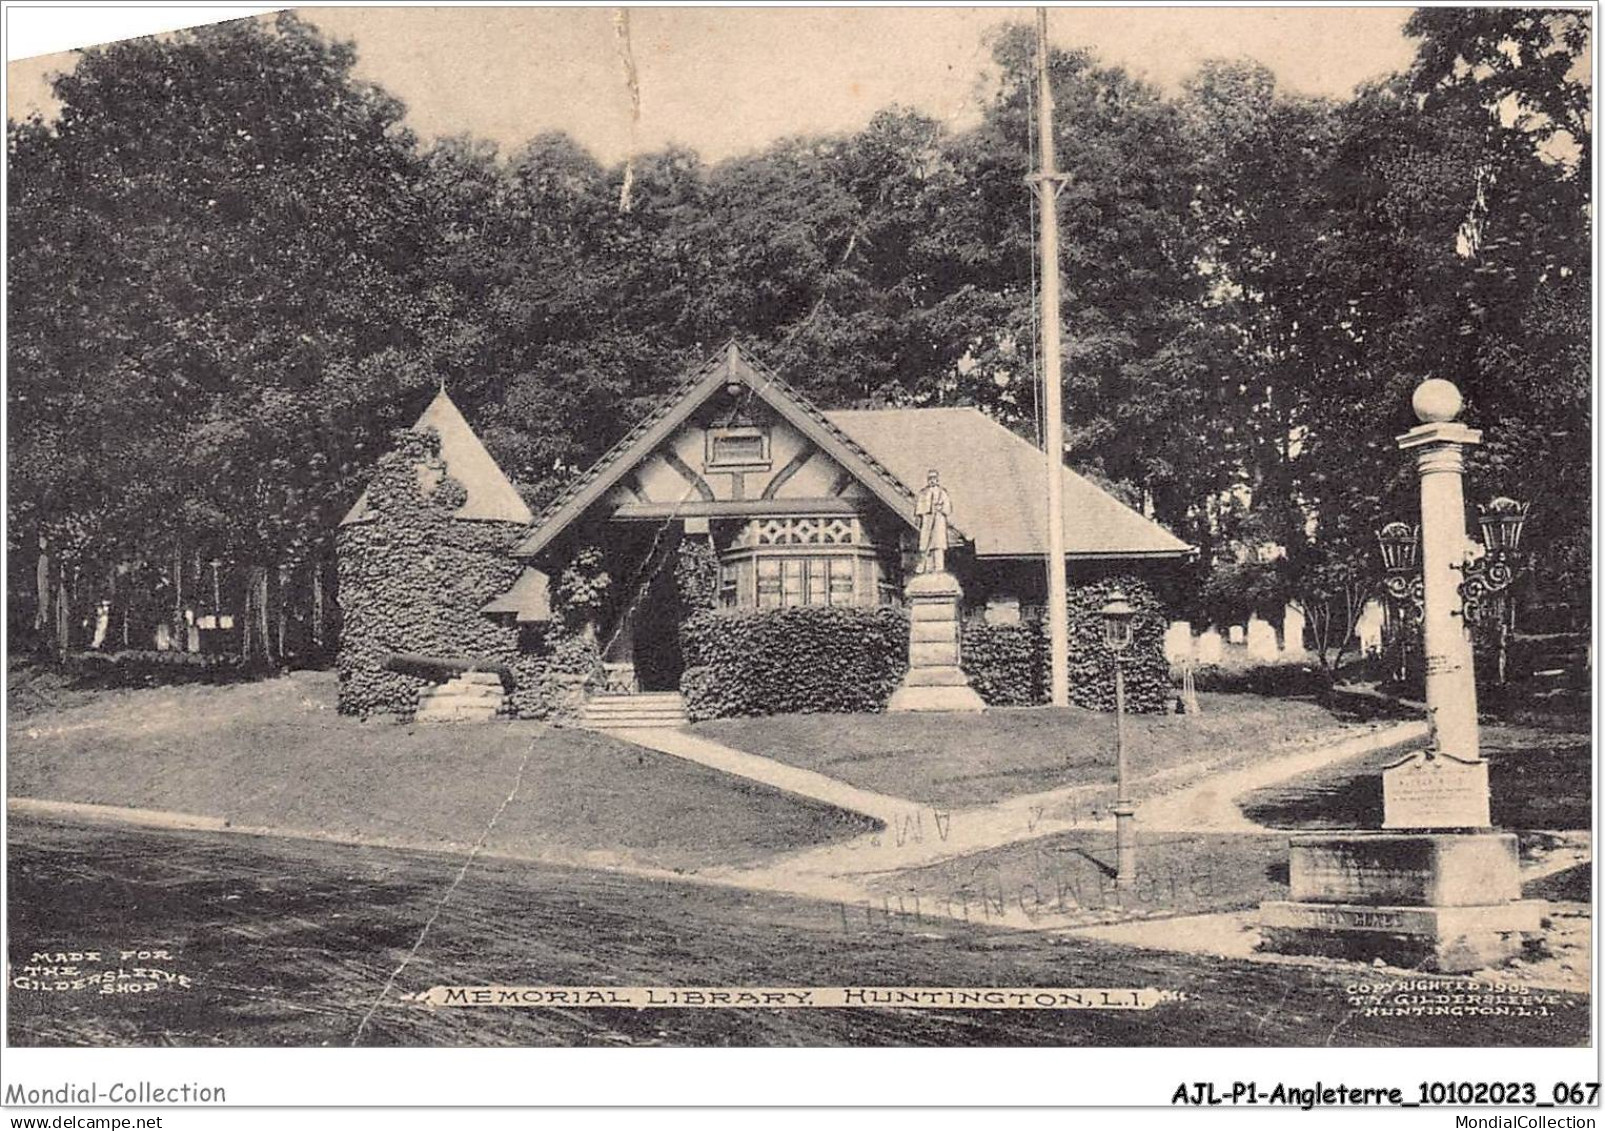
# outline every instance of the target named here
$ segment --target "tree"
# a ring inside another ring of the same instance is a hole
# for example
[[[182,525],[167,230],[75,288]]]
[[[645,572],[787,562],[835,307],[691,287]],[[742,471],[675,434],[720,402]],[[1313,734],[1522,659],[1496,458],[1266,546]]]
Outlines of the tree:
[[[313,558],[407,398],[436,369],[424,331],[436,320],[435,297],[414,275],[428,234],[413,191],[420,172],[399,102],[351,76],[355,52],[286,13],[270,23],[248,20],[91,49],[53,83],[62,108],[55,122],[10,123],[12,227],[12,451],[14,511],[54,544],[69,524],[82,532],[71,552],[80,577],[98,577],[118,561],[186,562],[196,555],[240,562],[258,618],[247,644],[261,657],[271,656],[267,591],[282,564]]]

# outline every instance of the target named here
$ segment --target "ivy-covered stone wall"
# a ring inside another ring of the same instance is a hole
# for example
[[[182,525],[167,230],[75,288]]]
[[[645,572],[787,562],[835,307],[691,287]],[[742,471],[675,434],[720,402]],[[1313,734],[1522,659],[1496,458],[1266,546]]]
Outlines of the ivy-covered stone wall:
[[[509,589],[523,568],[510,552],[526,528],[516,523],[458,520],[452,516],[466,498],[463,486],[449,477],[439,454],[439,438],[433,429],[397,432],[395,448],[380,460],[368,489],[369,519],[342,527],[337,534],[339,597],[343,626],[337,662],[340,712],[366,717],[378,714],[412,715],[424,678],[384,670],[383,664],[391,653],[404,652],[505,663],[518,669],[518,630],[514,624],[485,615],[480,608]]]

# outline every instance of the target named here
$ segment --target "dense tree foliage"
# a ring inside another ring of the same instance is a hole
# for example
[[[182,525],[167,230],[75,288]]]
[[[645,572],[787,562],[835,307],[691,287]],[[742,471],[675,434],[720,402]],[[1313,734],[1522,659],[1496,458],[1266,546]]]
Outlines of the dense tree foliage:
[[[287,605],[318,622],[331,532],[388,442],[443,380],[519,487],[536,506],[619,437],[692,363],[735,334],[824,405],[973,404],[1038,440],[1034,218],[1024,178],[1034,165],[1032,37],[1004,27],[992,43],[999,81],[977,127],[958,132],[907,108],[888,108],[853,135],[793,138],[714,166],[681,149],[636,156],[629,210],[619,208],[621,178],[565,135],[541,135],[508,155],[467,137],[419,145],[394,98],[352,76],[356,50],[287,14],[88,50],[56,83],[58,118],[9,122],[9,522],[12,604],[67,645],[103,599],[140,628],[177,621],[222,568],[227,607],[252,609],[247,650],[282,650]],[[1339,102],[1288,95],[1254,62],[1210,62],[1173,98],[1082,51],[1053,53],[1056,146],[1071,179],[1062,196],[1067,458],[1202,547],[1200,569],[1253,566],[1256,605],[1290,597],[1330,610],[1365,584],[1379,521],[1409,513],[1412,478],[1391,439],[1409,425],[1408,390],[1430,374],[1456,379],[1488,441],[1473,463],[1472,495],[1531,498],[1548,597],[1586,600],[1588,529],[1590,135],[1586,11],[1435,8],[1412,17],[1416,64]]]

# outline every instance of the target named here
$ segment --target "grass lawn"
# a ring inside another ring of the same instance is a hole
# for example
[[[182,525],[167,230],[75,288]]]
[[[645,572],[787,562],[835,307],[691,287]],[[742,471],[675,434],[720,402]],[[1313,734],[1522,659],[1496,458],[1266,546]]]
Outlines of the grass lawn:
[[[1074,708],[996,708],[975,716],[921,714],[795,715],[719,720],[694,725],[693,732],[737,748],[832,776],[863,788],[935,805],[965,807],[1065,786],[1111,782],[1115,774],[1114,720],[1111,715]],[[1342,724],[1332,713],[1311,702],[1231,694],[1202,694],[1200,716],[1136,715],[1128,717],[1128,759],[1136,781],[1319,736],[1332,736]]]
[[[96,693],[53,711],[32,702],[28,714],[8,720],[8,771],[11,796],[161,809],[224,818],[236,825],[299,828],[420,843],[473,844],[514,787],[521,762],[529,755],[516,795],[497,822],[488,847],[517,854],[539,852],[597,863],[621,860],[674,869],[754,861],[785,850],[845,839],[875,827],[870,820],[593,733],[526,723],[402,727],[388,722],[363,723],[335,713],[333,674],[305,672],[260,682]]]
[[[378,1045],[543,1045],[1395,1046],[1582,1045],[1590,1037],[1588,999],[1559,993],[1547,1017],[1367,1017],[1347,1003],[1355,967],[1336,964],[1286,966],[1150,951],[1032,932],[1003,932],[961,923],[852,920],[829,904],[583,870],[480,859],[456,888],[360,1039]],[[461,867],[456,857],[222,835],[147,831],[13,820],[9,850],[11,961],[20,967],[32,948],[167,947],[172,970],[193,979],[191,988],[136,996],[9,991],[10,1041],[20,1045],[233,1046],[350,1044],[393,970],[406,957]],[[1153,987],[1186,995],[1149,1011],[424,1009],[397,1000],[436,984]]]
[[[1113,831],[1079,831],[1036,839],[888,876],[876,886],[893,908],[906,912],[913,907],[961,915],[980,924],[1004,910],[1055,916],[1084,914],[1088,922],[1148,916],[1182,915],[1253,907],[1267,899],[1286,898],[1289,875],[1286,835],[1145,833],[1139,828],[1137,882],[1129,892],[1117,893],[1112,886],[1115,860]]]
[[[1520,830],[1586,830],[1591,828],[1591,749],[1586,716],[1575,719],[1563,717],[1542,725],[1530,721],[1521,725],[1484,722],[1481,728],[1482,749],[1489,766],[1492,818],[1497,827]],[[1393,749],[1331,766],[1248,795],[1239,801],[1247,817],[1264,824],[1291,829],[1380,828],[1382,820],[1381,769],[1402,755]]]

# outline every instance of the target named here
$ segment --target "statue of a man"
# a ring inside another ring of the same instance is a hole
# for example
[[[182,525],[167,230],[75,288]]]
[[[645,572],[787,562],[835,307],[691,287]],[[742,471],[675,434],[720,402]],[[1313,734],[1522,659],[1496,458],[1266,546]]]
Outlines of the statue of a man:
[[[949,492],[940,485],[938,470],[930,469],[927,475],[926,484],[917,497],[916,514],[920,524],[919,543],[920,557],[916,573],[937,573],[945,571],[945,555],[949,542],[949,518],[952,508]]]

